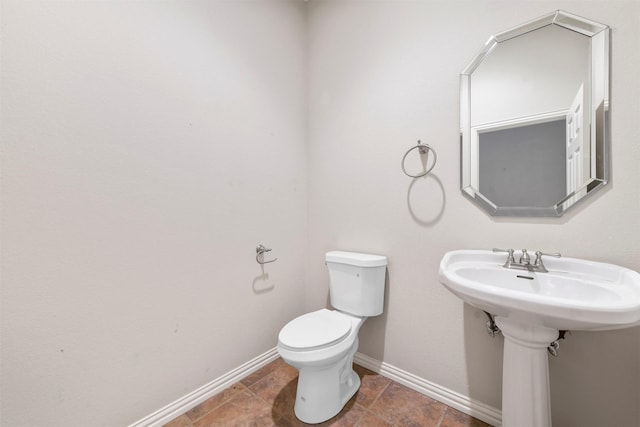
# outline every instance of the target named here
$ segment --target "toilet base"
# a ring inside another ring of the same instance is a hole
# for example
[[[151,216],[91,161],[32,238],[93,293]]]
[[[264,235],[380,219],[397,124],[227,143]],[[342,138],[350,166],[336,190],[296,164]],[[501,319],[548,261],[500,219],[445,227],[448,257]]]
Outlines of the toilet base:
[[[338,362],[328,366],[316,366],[300,368],[294,411],[297,418],[306,423],[314,424],[323,422],[337,415],[355,394],[361,385],[360,379],[353,369],[353,358],[358,347],[358,338],[347,355]]]

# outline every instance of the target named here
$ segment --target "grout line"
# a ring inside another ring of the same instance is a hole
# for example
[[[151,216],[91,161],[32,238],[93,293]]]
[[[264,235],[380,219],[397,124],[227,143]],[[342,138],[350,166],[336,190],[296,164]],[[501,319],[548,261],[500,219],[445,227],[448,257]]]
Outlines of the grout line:
[[[244,382],[248,377],[245,378],[239,381],[248,388],[256,384],[264,379],[273,373],[281,369],[281,366],[276,368],[270,368],[268,372],[265,372],[262,376],[255,378],[250,384],[245,384]],[[271,367],[272,365],[276,364],[280,357],[278,356],[275,360],[264,366],[253,374],[252,375],[265,371],[267,367]]]
[[[394,381],[393,380],[389,380],[389,381],[381,390],[373,400],[369,406],[369,408],[373,407],[374,405],[382,395],[387,389]],[[375,374],[378,375],[380,374]]]
[[[363,418],[364,414],[363,412],[358,419],[357,419],[353,425],[355,427],[357,427],[361,419]],[[367,409],[367,408],[363,407],[363,408],[366,413]],[[353,407],[354,406],[359,404],[355,403],[354,403]],[[354,395],[355,396],[351,398],[353,398],[356,396]],[[363,405],[358,405],[361,406]]]
[[[367,412],[369,412],[368,409],[363,407],[364,408],[364,412],[356,421],[353,425],[355,427],[360,427],[360,422]],[[365,427],[367,426],[363,426],[361,427]]]
[[[379,414],[370,410],[367,408],[365,408],[366,413],[370,414],[372,416],[377,419],[381,420],[390,425],[393,427],[403,427],[398,425]],[[360,421],[364,416],[365,415],[362,415],[354,427],[369,427],[364,425],[361,426],[358,424]]]
[[[395,423],[394,423],[385,417],[372,410],[370,410],[389,387],[394,381],[387,378],[389,380],[387,384],[382,388],[372,401],[368,407],[366,407],[367,411],[376,417],[381,419],[390,424],[395,426]],[[380,377],[385,378],[383,375],[374,372],[374,374]]]
[[[272,411],[274,411],[273,407],[273,403],[266,400],[250,388],[255,385],[271,376],[275,376],[278,371],[283,368],[277,368],[272,370],[267,374],[263,376],[259,379],[255,381],[248,387],[246,387],[248,392],[257,399],[261,402],[272,408]],[[275,411],[279,416],[288,420],[290,419],[285,412],[281,411]]]
[[[197,419],[192,419],[187,413],[191,411],[204,404],[208,401],[203,402],[199,405],[184,413],[184,414],[190,421],[192,425],[203,418],[224,405],[241,393],[243,389],[248,390],[246,386],[240,382],[238,382],[231,385],[227,388],[223,390],[219,393],[211,397],[210,399],[223,393],[228,390],[237,385],[239,386],[237,391],[231,393],[228,398],[222,401],[217,405],[201,415]]]
[[[273,348],[264,353],[237,367],[210,382],[183,396],[150,414],[132,423],[127,427],[161,427],[179,416],[184,414],[230,386],[238,382],[267,364],[277,359],[277,349]]]
[[[254,381],[250,385],[246,385],[239,381],[222,390],[219,394],[226,392],[233,387],[237,388],[231,392],[227,398],[195,419],[191,419],[186,413],[183,414],[189,422],[189,427],[194,427],[196,423],[214,411],[218,410],[240,394],[246,392],[250,395],[252,399],[256,399],[271,408],[272,404],[263,398],[257,393],[250,388],[263,381],[266,381],[269,377],[276,376],[283,367],[279,367],[271,370]],[[372,371],[376,376],[387,379],[388,381],[373,398],[370,404],[366,406],[356,403],[354,404],[361,406],[364,410],[353,425],[360,426],[360,422],[367,414],[383,421],[394,427],[398,427],[394,422],[383,415],[378,413],[372,409],[392,384],[395,383],[402,386],[402,384],[379,373]],[[441,427],[448,411],[453,408],[445,404],[443,410],[435,427]],[[290,421],[286,412],[276,411],[277,415],[281,418]],[[191,410],[196,409],[199,405],[204,405],[207,401],[205,401]],[[357,364],[365,369],[369,369]]]
[[[449,408],[449,407],[445,405],[445,407],[443,410],[439,420],[436,426],[436,427],[440,427],[444,419]]]
[[[255,392],[249,388],[247,388],[247,390],[250,394],[261,402],[267,405],[273,409],[272,404],[264,399],[259,395]],[[279,415],[284,416],[284,414],[279,412],[277,412]],[[258,382],[257,380],[256,383]]]
[[[361,353],[356,353],[355,357],[359,364],[399,384],[409,388],[448,406],[454,410],[457,410],[486,423],[490,425],[497,426],[501,425],[501,411],[470,397],[454,391],[415,375],[389,364],[371,358]]]

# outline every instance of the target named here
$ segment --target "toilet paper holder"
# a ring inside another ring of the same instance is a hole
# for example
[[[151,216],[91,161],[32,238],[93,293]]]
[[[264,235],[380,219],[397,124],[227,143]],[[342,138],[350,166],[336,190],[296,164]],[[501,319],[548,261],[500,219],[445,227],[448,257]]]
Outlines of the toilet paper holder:
[[[275,258],[271,260],[265,261],[264,258],[264,253],[271,251],[273,249],[267,248],[261,244],[259,244],[256,248],[256,260],[258,264],[263,265],[269,263],[275,262],[278,258]]]

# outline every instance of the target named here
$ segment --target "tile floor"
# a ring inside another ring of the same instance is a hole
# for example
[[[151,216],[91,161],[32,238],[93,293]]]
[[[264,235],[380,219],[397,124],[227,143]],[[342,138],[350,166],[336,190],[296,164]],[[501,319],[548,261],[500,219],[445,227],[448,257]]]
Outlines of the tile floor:
[[[263,426],[285,427],[310,425],[300,422],[293,413],[297,381],[297,370],[284,363],[280,358],[168,423],[164,427]],[[358,365],[353,366],[362,381],[360,389],[340,413],[330,420],[315,426],[406,427],[414,426],[437,427],[459,427],[464,426],[487,427],[487,424],[458,411]]]

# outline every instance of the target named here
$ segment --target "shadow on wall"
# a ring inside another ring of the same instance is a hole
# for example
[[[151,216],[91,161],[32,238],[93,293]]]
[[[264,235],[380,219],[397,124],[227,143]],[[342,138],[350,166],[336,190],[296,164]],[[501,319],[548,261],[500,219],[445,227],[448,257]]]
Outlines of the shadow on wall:
[[[274,284],[269,282],[269,273],[264,271],[264,266],[260,266],[262,273],[254,278],[252,282],[252,287],[253,293],[257,295],[269,292],[275,288]]]
[[[390,285],[388,265],[385,274],[385,294],[382,315],[367,318],[359,332],[359,346],[358,351],[378,361],[384,361],[384,354],[386,330]],[[328,292],[327,297],[327,306],[332,308],[330,300],[330,295]]]
[[[446,197],[444,187],[437,175],[430,173],[423,177],[413,178],[407,190],[406,199],[407,207],[412,219],[418,224],[422,226],[429,226],[434,225],[439,222],[445,210],[446,202]]]
[[[463,310],[464,322],[464,335],[465,357],[469,389],[468,396],[472,399],[489,405],[497,409],[501,409],[503,352],[504,340],[502,335],[498,334],[493,338],[487,333],[487,324],[488,318],[484,312],[465,303]]]
[[[640,413],[637,408],[640,401],[640,373],[635,366],[640,356],[640,327],[607,331],[574,331],[561,341],[558,357],[549,357],[549,366],[551,397],[552,419],[554,426],[578,426],[590,427],[609,426],[628,427],[640,425]],[[584,406],[597,402],[602,411],[583,411]],[[600,369],[592,369],[595,365]]]

